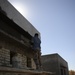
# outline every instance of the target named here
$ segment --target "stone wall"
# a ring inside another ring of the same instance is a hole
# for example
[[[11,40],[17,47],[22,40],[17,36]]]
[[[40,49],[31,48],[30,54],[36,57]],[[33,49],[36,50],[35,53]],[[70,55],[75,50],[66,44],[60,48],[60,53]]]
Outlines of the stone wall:
[[[10,55],[14,52],[18,53],[18,59],[19,57],[22,61],[21,62],[21,68],[28,68],[26,67],[32,68],[36,68],[36,66],[33,60],[33,55],[32,57],[33,53],[32,54],[31,50],[29,50],[28,46],[27,45],[28,45],[26,41],[25,43],[19,42],[17,41],[12,38],[10,38],[10,37],[5,35],[2,33],[0,33],[0,66],[5,66],[12,67],[11,60],[11,56],[13,55]],[[28,62],[27,63],[27,58],[30,58],[30,62]],[[28,63],[32,66],[27,66]],[[26,40],[29,40],[27,39],[23,38]],[[26,43],[26,46],[25,44]]]
[[[7,49],[2,48],[1,50],[0,48],[0,65],[6,66],[10,64],[9,60],[10,62],[10,51]]]
[[[1,50],[0,48],[0,66],[5,66],[12,67],[12,64],[10,64],[10,50],[2,48]],[[27,57],[25,55],[18,53],[18,57],[22,60],[21,64],[22,64],[21,68],[27,68]],[[36,66],[33,60],[33,58],[29,58],[31,59],[31,68],[35,69],[36,67],[34,66]]]

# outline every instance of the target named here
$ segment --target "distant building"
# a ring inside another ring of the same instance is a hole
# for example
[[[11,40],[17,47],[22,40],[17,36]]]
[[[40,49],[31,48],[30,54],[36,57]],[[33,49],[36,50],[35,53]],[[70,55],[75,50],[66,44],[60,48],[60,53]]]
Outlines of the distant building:
[[[50,72],[48,71],[55,73],[55,75],[69,75],[68,67],[68,63],[58,54],[51,54],[49,55],[44,55],[41,57],[43,70],[47,71]]]

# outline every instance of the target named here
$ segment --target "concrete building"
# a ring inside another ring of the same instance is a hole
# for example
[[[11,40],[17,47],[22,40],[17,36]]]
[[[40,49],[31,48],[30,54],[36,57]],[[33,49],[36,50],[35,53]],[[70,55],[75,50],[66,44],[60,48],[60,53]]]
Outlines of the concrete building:
[[[34,27],[31,23],[22,16],[7,0],[0,0],[0,75],[46,75],[50,74],[51,75],[50,73],[40,71],[40,72],[32,70],[29,70],[29,68],[32,69],[36,69],[36,66],[33,59],[34,52],[33,51],[30,44],[30,39],[31,41],[32,35],[33,37],[35,33],[38,33],[40,35],[39,31],[35,28]],[[13,67],[12,59],[15,54],[18,56],[14,59],[20,60],[18,62],[19,67],[18,68],[17,64]],[[40,39],[40,36],[39,37]]]
[[[0,63],[0,65],[8,66],[8,65],[12,66],[12,58],[15,53],[18,53],[18,58],[19,56],[22,60],[22,68],[29,67],[33,68],[35,64],[34,65],[32,57],[33,53],[32,50],[30,48],[30,43],[29,43],[32,37],[36,32],[40,34],[32,25],[32,24],[25,19],[10,3],[6,0],[0,0],[0,60],[1,58]]]
[[[55,53],[57,54],[44,55],[41,57],[43,69],[44,70],[49,72],[50,71],[54,73],[56,74],[54,75],[69,75],[68,66],[68,64],[59,54]]]

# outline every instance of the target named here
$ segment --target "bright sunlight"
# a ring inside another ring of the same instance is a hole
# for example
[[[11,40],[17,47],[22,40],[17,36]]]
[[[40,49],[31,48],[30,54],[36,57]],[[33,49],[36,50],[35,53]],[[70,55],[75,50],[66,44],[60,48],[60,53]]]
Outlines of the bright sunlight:
[[[15,3],[13,1],[12,5],[24,16],[27,17],[28,13],[27,9],[26,9],[25,5],[24,5],[19,2]],[[10,4],[12,2],[9,0]]]
[[[15,7],[23,16],[27,16],[28,12],[27,14],[27,9],[25,8],[26,7],[21,4],[16,4],[14,5]]]

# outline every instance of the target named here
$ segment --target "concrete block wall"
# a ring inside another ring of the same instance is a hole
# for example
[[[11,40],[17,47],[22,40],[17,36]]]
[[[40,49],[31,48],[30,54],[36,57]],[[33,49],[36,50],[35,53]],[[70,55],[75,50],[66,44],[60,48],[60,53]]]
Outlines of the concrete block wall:
[[[18,53],[17,52],[18,56],[18,57],[21,61],[21,68],[27,68],[27,57],[25,55]]]
[[[2,48],[1,50],[0,48],[0,65],[7,66],[10,64],[10,51],[7,49]]]
[[[12,67],[12,64],[10,64],[10,50],[3,48],[1,49],[0,50],[0,66],[10,66],[11,65]],[[21,68],[27,68],[27,57],[25,55],[18,53],[18,57],[22,60],[21,63]],[[33,58],[31,58],[31,68],[35,69],[36,67],[34,66],[36,66],[33,60]]]
[[[34,61],[32,57],[31,59],[32,65],[30,66],[34,69],[36,69],[36,66]]]
[[[22,65],[25,69],[27,66],[27,57],[24,55],[22,55]]]
[[[0,65],[7,66],[10,64],[10,50],[5,47],[7,47],[7,43],[5,43],[3,39],[0,38]]]
[[[0,37],[0,65],[9,66],[10,67],[11,66],[12,67],[12,64],[10,63],[10,54],[11,54],[11,52],[17,52],[18,53],[18,56],[22,61],[21,61],[21,68],[27,68],[27,56],[25,54],[27,54],[27,52],[25,52],[25,49],[21,48],[20,45],[19,46],[18,45],[15,45],[15,43],[12,42],[13,40],[9,41],[8,39],[5,39]],[[34,68],[35,70],[36,66],[32,57],[29,56],[31,60],[31,68]],[[16,44],[18,44],[16,43]],[[6,38],[6,37],[5,37]],[[29,54],[28,54],[29,55]]]

